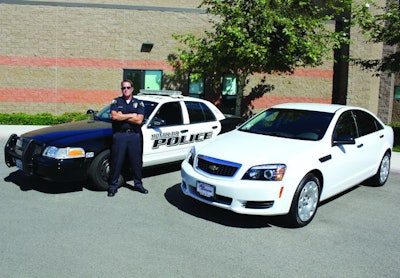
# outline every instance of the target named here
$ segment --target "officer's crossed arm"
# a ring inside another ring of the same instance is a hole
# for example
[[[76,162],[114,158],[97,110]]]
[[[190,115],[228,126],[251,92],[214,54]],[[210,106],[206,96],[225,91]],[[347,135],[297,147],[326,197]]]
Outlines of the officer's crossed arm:
[[[111,112],[111,116],[113,120],[120,121],[126,121],[133,124],[141,125],[143,121],[145,115],[134,113],[123,114],[123,113],[112,110]]]
[[[142,114],[132,113],[128,115],[132,115],[132,117],[131,117],[127,120],[129,123],[138,124],[136,125],[141,125],[143,121],[144,117],[144,115]]]

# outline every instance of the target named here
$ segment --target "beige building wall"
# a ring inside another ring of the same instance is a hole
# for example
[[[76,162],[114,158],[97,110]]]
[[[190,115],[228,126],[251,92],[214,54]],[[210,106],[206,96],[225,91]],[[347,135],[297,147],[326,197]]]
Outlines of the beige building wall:
[[[37,113],[41,112],[60,113],[91,108],[101,108],[119,93],[119,83],[122,78],[123,69],[151,69],[169,71],[170,67],[166,63],[168,55],[172,53],[177,46],[172,36],[173,32],[194,33],[203,32],[208,23],[207,17],[202,10],[196,8],[198,1],[136,1],[134,6],[131,1],[96,1],[73,1],[85,5],[68,5],[68,1],[57,1],[65,6],[50,5],[44,1],[44,5],[31,5],[25,0],[25,5],[0,4],[0,24],[1,28],[0,51],[0,113],[19,112]],[[143,42],[151,42],[155,45],[150,53],[139,52]],[[105,6],[88,6],[88,4],[108,4]],[[80,103],[76,98],[83,98]]]
[[[378,113],[379,91],[380,78],[375,76],[372,71],[362,71],[358,66],[350,64],[349,71],[348,93],[347,98],[347,104],[366,108],[377,114]],[[367,43],[359,31],[354,29],[351,33],[351,38],[354,42],[350,46],[350,53],[351,57],[357,57],[365,59],[378,59],[382,57],[382,44],[375,44]]]
[[[26,112],[35,114],[45,112],[56,114],[67,112],[82,112],[90,108],[99,109],[120,93],[119,86],[124,69],[145,69],[161,70],[165,73],[170,73],[172,69],[167,64],[168,55],[174,53],[178,43],[171,37],[173,33],[193,33],[200,35],[209,27],[208,16],[197,5],[202,1],[165,0],[131,1],[127,0],[109,1],[54,1],[16,1],[12,4],[0,3],[0,113]],[[295,101],[331,102],[332,93],[333,61],[328,61],[322,66],[315,69],[298,69],[293,76],[266,76],[266,82],[275,88],[263,97],[252,101],[250,107],[254,113],[270,105],[282,102]],[[369,73],[352,66],[349,73],[348,104],[365,107],[376,113],[385,108],[385,101],[379,102],[380,80]],[[364,57],[379,57],[382,53],[382,46],[366,44],[355,29],[350,36],[355,42],[351,47],[351,54],[358,54]],[[150,53],[139,52],[143,42],[150,42],[155,45]],[[263,76],[258,74],[251,79],[247,90],[258,84]],[[183,93],[187,93],[187,87],[182,86]]]

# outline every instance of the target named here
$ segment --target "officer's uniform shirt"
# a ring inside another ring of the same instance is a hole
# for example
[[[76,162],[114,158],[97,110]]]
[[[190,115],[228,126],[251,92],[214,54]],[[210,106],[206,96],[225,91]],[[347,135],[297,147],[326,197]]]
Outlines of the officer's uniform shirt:
[[[123,96],[116,98],[112,101],[110,109],[110,111],[115,111],[120,112],[124,114],[135,113],[144,115],[145,111],[144,103],[141,101],[133,97],[129,103],[127,103]],[[140,125],[133,124],[126,121],[113,121],[112,126],[113,124],[113,132],[119,132],[129,130],[131,130],[135,132],[140,132]]]

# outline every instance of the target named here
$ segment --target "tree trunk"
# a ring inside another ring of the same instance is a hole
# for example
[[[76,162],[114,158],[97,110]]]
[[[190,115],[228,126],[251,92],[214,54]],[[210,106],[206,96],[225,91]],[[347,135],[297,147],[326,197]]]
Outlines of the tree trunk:
[[[342,43],[339,49],[334,49],[334,57],[335,61],[333,69],[334,73],[333,74],[332,104],[341,104],[346,105],[347,103],[348,83],[349,63],[348,59],[350,51],[350,45]],[[346,9],[340,17],[336,19],[335,28],[335,32],[341,32],[346,31],[349,38],[350,38],[350,10]]]
[[[242,116],[241,105],[242,107],[242,101],[244,93],[244,89],[246,85],[246,82],[248,74],[243,73],[241,74],[237,74],[237,95],[235,105],[235,115],[240,116]]]

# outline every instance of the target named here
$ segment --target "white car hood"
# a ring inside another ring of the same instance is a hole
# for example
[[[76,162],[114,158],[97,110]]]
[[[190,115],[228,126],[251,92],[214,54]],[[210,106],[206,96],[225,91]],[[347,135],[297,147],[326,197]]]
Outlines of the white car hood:
[[[303,159],[305,160],[310,158],[310,153],[315,158],[316,153],[322,141],[312,141],[292,139],[249,133],[236,130],[218,136],[213,140],[203,145],[199,145],[198,154],[245,165],[257,165],[271,163],[282,163],[287,164],[294,160]]]

